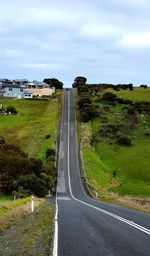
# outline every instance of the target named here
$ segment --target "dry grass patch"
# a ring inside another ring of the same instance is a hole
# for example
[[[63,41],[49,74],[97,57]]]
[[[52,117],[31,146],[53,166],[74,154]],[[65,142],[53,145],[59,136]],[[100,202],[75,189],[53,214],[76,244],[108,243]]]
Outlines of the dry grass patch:
[[[30,202],[24,202],[24,199],[19,199],[15,201],[9,201],[3,202],[0,206],[1,213],[0,218],[0,233],[11,226],[16,220],[23,216],[31,211],[31,203],[31,199],[30,198],[26,199],[26,200],[30,201]],[[44,199],[35,198],[35,208],[39,206],[42,203]],[[22,201],[22,205],[20,205],[21,203]]]
[[[104,200],[118,204],[122,206],[124,206],[131,209],[141,211],[146,213],[150,213],[150,198],[148,197],[138,197],[126,195],[127,196],[120,196],[115,193],[111,192],[109,193],[104,193],[100,195],[100,198]]]
[[[92,133],[92,129],[90,125],[86,123],[82,123],[81,126],[81,134],[82,142],[82,146],[86,148],[91,148]]]

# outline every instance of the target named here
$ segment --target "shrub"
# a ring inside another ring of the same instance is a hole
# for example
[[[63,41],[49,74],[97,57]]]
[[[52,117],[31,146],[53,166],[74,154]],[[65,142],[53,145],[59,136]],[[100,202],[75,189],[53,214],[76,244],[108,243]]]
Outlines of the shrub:
[[[136,112],[135,108],[133,107],[135,106],[130,106],[128,109],[127,113],[130,115],[134,115]]]
[[[144,135],[146,136],[150,136],[150,132],[147,131],[147,133],[146,131]]]
[[[52,155],[47,158],[47,162],[51,162],[55,163],[55,157],[56,156]]]
[[[91,104],[91,99],[90,98],[86,96],[87,97],[80,98],[80,101],[79,99],[78,104],[79,108],[80,108],[84,107],[82,106],[86,104]]]
[[[131,140],[128,136],[124,135],[120,136],[117,140],[117,143],[122,146],[131,146]]]
[[[46,151],[46,159],[50,156],[55,156],[55,150],[51,148],[48,148]]]
[[[146,85],[140,85],[140,87],[145,89],[149,86]]]
[[[8,106],[7,109],[7,113],[10,113],[16,115],[18,113],[14,106]]]
[[[82,122],[86,122],[90,121],[90,115],[86,112],[81,111],[80,114],[80,118]]]
[[[48,133],[45,137],[45,139],[47,139],[51,138],[51,135],[49,134]]]
[[[110,136],[111,135],[113,131],[111,127],[105,126],[103,126],[100,130],[100,134],[103,136]]]
[[[117,102],[120,104],[124,104],[129,105],[133,103],[131,100],[121,98],[117,98]]]
[[[102,97],[102,100],[107,101],[113,102],[116,101],[117,97],[118,96],[110,92],[105,92]]]
[[[115,170],[113,170],[112,175],[114,177],[116,177],[117,173],[117,171]]]
[[[5,138],[1,136],[0,137],[0,147],[5,144]]]

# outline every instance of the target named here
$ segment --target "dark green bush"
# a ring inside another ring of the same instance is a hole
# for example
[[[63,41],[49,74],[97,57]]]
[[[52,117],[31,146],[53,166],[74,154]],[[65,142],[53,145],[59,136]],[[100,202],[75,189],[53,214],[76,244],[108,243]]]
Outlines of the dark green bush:
[[[49,134],[48,133],[45,137],[45,139],[47,139],[51,138],[51,135]]]
[[[83,96],[85,97],[79,99],[78,104],[78,105],[80,109],[84,106],[83,105],[87,104],[91,104],[91,99],[90,98],[86,96],[87,97]]]
[[[135,110],[134,106],[130,106],[127,111],[128,114],[130,115],[134,115],[136,112],[136,108]]]
[[[13,106],[8,106],[7,109],[7,113],[10,113],[16,115],[18,113],[15,107]]]
[[[0,147],[0,183],[1,185],[0,192],[4,192],[6,194],[11,194],[13,190],[17,195],[28,194],[34,194],[38,196],[45,196],[48,192],[48,190],[54,190],[55,183],[56,179],[56,169],[54,165],[54,162],[50,161],[43,166],[43,164],[41,160],[34,158],[28,158],[26,154],[17,146],[8,144],[5,144]],[[54,158],[55,151],[50,148],[49,153]],[[20,187],[22,189],[22,193],[21,191]]]
[[[46,151],[46,159],[51,156],[55,156],[55,150],[51,148],[48,148]]]
[[[117,140],[117,143],[121,146],[131,146],[132,142],[131,144],[131,139],[127,136],[125,135],[120,136]]]
[[[84,111],[80,112],[80,118],[82,122],[87,122],[91,120],[89,119],[91,119],[89,114],[86,112],[82,112]]]
[[[102,97],[102,100],[110,102],[112,102],[116,101],[117,97],[118,96],[110,92],[105,92]]]

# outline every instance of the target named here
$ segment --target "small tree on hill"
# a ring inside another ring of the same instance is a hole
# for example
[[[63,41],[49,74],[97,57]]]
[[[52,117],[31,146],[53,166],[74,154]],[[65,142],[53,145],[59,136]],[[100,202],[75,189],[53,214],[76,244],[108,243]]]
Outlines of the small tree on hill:
[[[63,88],[63,83],[58,80],[59,79],[53,78],[46,78],[42,81],[45,83],[46,83],[51,87],[53,87],[57,90],[58,89],[62,90]]]
[[[140,87],[145,89],[149,86],[146,85],[140,85]]]
[[[81,86],[81,87],[85,85],[87,80],[85,77],[77,76],[79,77],[76,77],[72,86],[74,87],[72,88],[76,88],[77,86],[77,88]]]

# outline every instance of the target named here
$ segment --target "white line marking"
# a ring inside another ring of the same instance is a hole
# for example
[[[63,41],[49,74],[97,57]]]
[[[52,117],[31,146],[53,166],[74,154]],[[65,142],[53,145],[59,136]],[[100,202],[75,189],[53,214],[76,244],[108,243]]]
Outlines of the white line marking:
[[[149,235],[150,235],[150,230],[133,222],[119,216],[107,211],[92,205],[87,203],[83,201],[78,199],[73,195],[71,186],[70,169],[70,161],[69,157],[70,147],[70,140],[69,142],[70,136],[70,94],[68,90],[68,176],[69,190],[72,198],[76,201],[80,202],[80,203],[85,205],[89,207],[99,211],[118,220],[127,224]]]
[[[55,226],[54,237],[53,252],[53,256],[57,256],[58,254],[58,206],[56,201],[56,205],[55,220]]]
[[[58,197],[57,200],[71,200],[71,198],[67,197]]]

